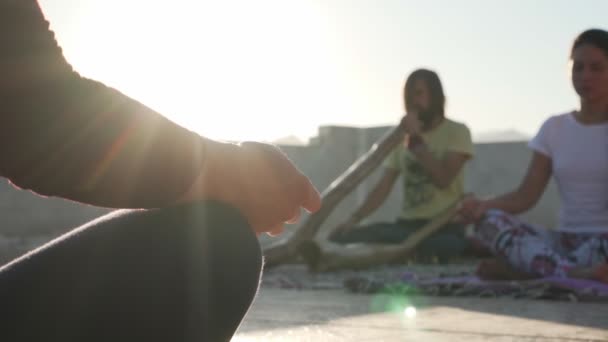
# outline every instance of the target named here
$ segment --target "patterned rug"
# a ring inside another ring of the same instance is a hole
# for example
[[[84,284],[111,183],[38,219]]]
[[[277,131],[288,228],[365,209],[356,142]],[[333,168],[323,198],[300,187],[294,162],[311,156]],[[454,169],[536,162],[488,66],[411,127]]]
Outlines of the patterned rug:
[[[306,266],[302,264],[286,264],[264,270],[261,286],[265,287],[289,289],[345,289],[345,282],[349,279],[358,278],[362,278],[385,283],[400,282],[403,274],[408,272],[417,274],[426,277],[437,277],[460,276],[472,274],[476,267],[476,262],[470,262],[461,264],[439,265],[434,264],[426,265],[417,264],[409,265],[400,265],[380,266],[365,270],[343,270],[320,273],[315,273],[309,272]]]
[[[608,301],[608,285],[588,280],[556,278],[548,278],[518,281],[484,281],[473,275],[475,264],[445,266],[431,265],[387,266],[363,271],[342,271],[322,273],[309,273],[304,265],[285,265],[265,271],[261,286],[266,287],[289,289],[344,289],[353,293],[375,294],[380,293],[408,295],[445,296],[469,296],[493,298],[504,297],[512,298],[594,302],[601,301]]]

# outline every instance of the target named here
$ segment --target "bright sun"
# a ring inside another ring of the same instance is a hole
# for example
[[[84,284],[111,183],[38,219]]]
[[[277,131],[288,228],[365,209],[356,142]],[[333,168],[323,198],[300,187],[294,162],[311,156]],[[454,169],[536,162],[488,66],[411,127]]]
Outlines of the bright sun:
[[[315,128],[317,122],[301,99],[302,95],[319,88],[317,75],[328,73],[327,58],[322,51],[329,45],[323,34],[324,20],[313,2],[287,2],[279,0],[241,1],[191,1],[185,0],[163,1],[85,0],[76,2],[71,0],[42,0],[42,6],[50,20],[68,59],[81,74],[104,82],[139,100],[181,124],[211,138],[269,140],[290,134],[310,135]]]

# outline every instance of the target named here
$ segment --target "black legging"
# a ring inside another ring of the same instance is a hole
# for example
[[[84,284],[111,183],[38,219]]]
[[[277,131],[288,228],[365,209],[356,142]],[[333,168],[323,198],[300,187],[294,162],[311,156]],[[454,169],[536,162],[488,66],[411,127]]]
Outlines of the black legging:
[[[330,237],[331,241],[339,244],[362,243],[399,244],[407,239],[407,238],[429,222],[429,220],[421,219],[403,220],[399,219],[394,222],[380,222],[359,226],[354,229],[348,230]],[[420,243],[416,250],[417,255],[427,259],[434,256],[438,258],[440,263],[445,263],[449,262],[449,258],[462,255],[468,247],[469,243],[465,236],[464,230],[465,226],[455,223],[448,223],[440,230]]]
[[[120,210],[93,221],[0,268],[0,340],[5,341],[79,341],[83,342],[156,341],[178,342],[183,341],[229,341],[251,304],[258,288],[262,265],[261,251],[256,237],[243,217],[234,209],[213,201],[154,210]]]

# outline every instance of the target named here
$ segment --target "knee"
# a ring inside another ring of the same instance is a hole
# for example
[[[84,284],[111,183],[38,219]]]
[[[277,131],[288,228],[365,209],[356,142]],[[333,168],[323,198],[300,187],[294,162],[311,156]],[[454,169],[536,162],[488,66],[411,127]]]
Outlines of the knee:
[[[178,258],[188,264],[189,272],[207,274],[215,282],[217,287],[234,282],[244,284],[252,284],[251,292],[257,289],[262,267],[262,252],[257,237],[251,228],[246,219],[238,210],[228,205],[213,201],[201,201],[158,210],[148,221],[155,221],[154,226],[159,227],[157,233],[170,239],[164,244],[165,248],[176,250],[175,254],[182,256]],[[245,289],[242,285],[241,290]]]
[[[262,269],[263,261],[262,250],[256,235],[244,216],[236,209],[227,205],[216,203],[213,206],[214,213],[212,219],[216,220],[214,225],[216,228],[212,235],[213,247],[215,255],[219,255],[222,263],[217,266],[223,269],[232,268],[235,277],[246,283],[252,283],[252,290],[257,291],[259,281]]]
[[[208,336],[208,340],[222,340],[229,339],[229,335],[235,331],[251,305],[257,293],[262,269],[262,252],[256,236],[244,217],[233,207],[218,202],[203,202],[187,205],[174,213],[181,217],[184,246],[186,251],[186,278],[189,285],[188,305],[193,313],[192,320],[201,322],[204,329],[192,328],[191,334]]]
[[[482,220],[477,223],[474,228],[474,238],[486,246],[493,246],[497,240],[498,236],[511,231],[515,228],[521,226],[521,224],[516,217],[501,210],[492,209],[487,212]]]
[[[189,204],[185,210],[183,219],[187,222],[184,226],[186,236],[194,239],[190,243],[195,243],[194,249],[198,244],[198,249],[205,249],[210,255],[211,261],[216,268],[220,268],[226,273],[235,272],[241,277],[249,276],[258,279],[262,268],[262,252],[256,235],[244,216],[234,207],[222,203],[211,201]]]

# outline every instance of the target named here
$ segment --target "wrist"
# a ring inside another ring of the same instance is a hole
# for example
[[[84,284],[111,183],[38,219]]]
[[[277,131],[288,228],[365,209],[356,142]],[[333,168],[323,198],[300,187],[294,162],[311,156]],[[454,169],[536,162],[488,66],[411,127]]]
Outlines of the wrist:
[[[427,149],[427,145],[422,137],[415,135],[417,136],[410,136],[408,144],[408,150],[415,154],[421,153]]]
[[[226,184],[233,184],[239,180],[234,174],[238,169],[238,163],[240,148],[241,147],[235,144],[216,141],[208,139],[204,139],[204,147],[202,153],[204,153],[203,161],[198,176],[184,195],[180,200],[184,202],[203,199],[211,199],[221,201],[229,201],[232,195],[228,193],[231,187],[227,187]]]

